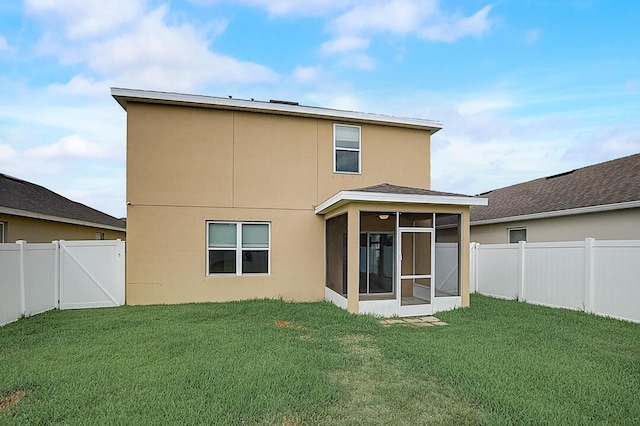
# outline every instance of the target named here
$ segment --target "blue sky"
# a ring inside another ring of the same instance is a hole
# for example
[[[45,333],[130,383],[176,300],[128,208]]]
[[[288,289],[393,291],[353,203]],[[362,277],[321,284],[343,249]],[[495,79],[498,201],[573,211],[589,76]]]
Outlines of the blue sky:
[[[245,98],[294,100],[303,104],[438,120],[445,125],[432,139],[432,189],[472,194],[640,152],[640,2],[583,0],[457,1],[413,0],[202,0],[180,1],[132,0],[25,0],[0,3],[0,172],[38,183],[64,195],[119,217],[125,216],[125,144],[126,114],[109,95],[109,86]]]

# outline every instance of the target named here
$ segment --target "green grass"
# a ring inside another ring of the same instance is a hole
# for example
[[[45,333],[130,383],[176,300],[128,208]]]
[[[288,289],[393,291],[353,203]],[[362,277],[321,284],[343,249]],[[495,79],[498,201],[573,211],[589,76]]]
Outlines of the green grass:
[[[498,424],[640,424],[640,325],[627,322],[473,295],[471,308],[438,314],[449,326],[424,328],[401,326],[382,327],[374,317],[351,315],[327,303],[287,303],[277,300],[47,312],[0,328],[0,424],[181,424],[278,425],[329,424],[334,425]],[[25,394],[15,405],[7,404],[9,396],[22,396],[21,390]]]

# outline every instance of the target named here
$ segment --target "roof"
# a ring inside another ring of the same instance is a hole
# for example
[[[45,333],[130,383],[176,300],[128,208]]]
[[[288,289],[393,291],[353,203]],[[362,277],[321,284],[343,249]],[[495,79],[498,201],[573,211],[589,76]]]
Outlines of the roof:
[[[206,108],[254,112],[336,120],[363,123],[368,123],[426,130],[433,134],[444,126],[441,122],[431,120],[416,118],[396,117],[383,115],[300,105],[296,102],[280,101],[262,101],[218,97],[198,95],[119,88],[111,88],[111,94],[120,105],[126,110],[129,102],[153,103],[158,104],[188,106]]]
[[[384,183],[377,185],[350,190],[344,190],[339,192],[316,207],[315,214],[323,214],[338,207],[353,201],[395,203],[428,204],[461,205],[486,205],[487,201],[486,198],[436,191],[420,188],[401,186]]]
[[[68,199],[44,187],[0,173],[0,213],[75,224],[121,231],[125,231],[125,222],[80,203]]]
[[[625,157],[514,185],[479,194],[489,200],[488,206],[475,206],[470,209],[472,224],[476,225],[592,212],[625,208],[640,207],[640,153]]]

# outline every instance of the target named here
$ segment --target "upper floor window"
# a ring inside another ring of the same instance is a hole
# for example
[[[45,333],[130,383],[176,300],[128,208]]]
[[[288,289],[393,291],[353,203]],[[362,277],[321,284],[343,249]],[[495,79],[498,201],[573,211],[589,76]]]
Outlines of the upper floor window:
[[[345,125],[334,124],[334,173],[350,173],[359,174],[361,171],[361,129],[359,126]]]
[[[234,275],[259,274],[269,274],[270,233],[270,224],[262,222],[257,223],[231,222],[207,222],[207,275],[229,274]]]
[[[527,232],[526,228],[512,228],[508,230],[509,238],[509,243],[517,243],[521,241],[527,241]]]

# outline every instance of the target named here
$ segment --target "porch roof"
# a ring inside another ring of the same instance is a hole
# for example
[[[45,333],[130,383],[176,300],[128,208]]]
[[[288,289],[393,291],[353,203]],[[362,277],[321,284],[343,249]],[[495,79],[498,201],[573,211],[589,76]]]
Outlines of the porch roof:
[[[436,191],[420,188],[401,186],[385,183],[351,190],[343,190],[316,206],[315,211],[316,214],[324,214],[347,203],[360,201],[365,202],[396,203],[419,204],[460,205],[473,206],[487,205],[488,199],[486,198]]]

